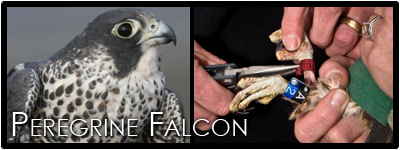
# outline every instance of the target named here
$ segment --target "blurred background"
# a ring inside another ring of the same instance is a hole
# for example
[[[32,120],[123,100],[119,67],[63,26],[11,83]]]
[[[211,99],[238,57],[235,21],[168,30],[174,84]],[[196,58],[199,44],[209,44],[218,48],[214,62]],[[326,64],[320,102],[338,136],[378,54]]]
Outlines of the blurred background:
[[[42,8],[38,7],[32,8],[27,8],[7,7],[7,72],[16,65],[20,63],[43,59],[47,58],[68,44],[72,39],[86,28],[88,23],[95,19],[99,15],[109,10],[117,9],[117,7],[98,8],[94,7],[87,8],[83,7],[75,8],[64,8],[60,7],[54,8]],[[155,7],[147,7],[139,8],[152,12],[156,18],[162,20],[171,26],[174,30],[177,37],[177,43],[176,47],[171,43],[161,46],[161,52],[162,58],[161,67],[166,78],[166,87],[178,94],[184,106],[186,135],[190,135],[190,105],[190,88],[190,41],[190,7],[181,7],[175,8],[171,7],[165,8]],[[190,138],[189,136],[186,141],[188,142]]]

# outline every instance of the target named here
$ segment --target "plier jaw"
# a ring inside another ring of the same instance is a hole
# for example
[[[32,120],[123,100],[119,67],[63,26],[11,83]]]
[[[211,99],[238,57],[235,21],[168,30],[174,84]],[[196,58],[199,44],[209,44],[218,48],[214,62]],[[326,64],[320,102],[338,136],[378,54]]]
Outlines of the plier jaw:
[[[236,93],[236,85],[238,81],[238,78],[236,74],[225,74],[225,71],[228,70],[235,69],[237,68],[236,64],[232,63],[228,63],[230,64],[226,64],[212,65],[202,67],[214,78],[215,82],[216,81],[221,85]]]
[[[253,66],[241,68],[237,68],[236,64],[232,63],[228,63],[230,64],[222,64],[216,65],[204,66],[204,68],[218,83],[227,88],[235,93],[237,93],[240,89],[237,85],[237,84],[241,78],[248,77],[256,77],[276,75],[278,74],[284,77],[296,73],[296,69],[300,67],[300,65],[280,65],[258,66]]]

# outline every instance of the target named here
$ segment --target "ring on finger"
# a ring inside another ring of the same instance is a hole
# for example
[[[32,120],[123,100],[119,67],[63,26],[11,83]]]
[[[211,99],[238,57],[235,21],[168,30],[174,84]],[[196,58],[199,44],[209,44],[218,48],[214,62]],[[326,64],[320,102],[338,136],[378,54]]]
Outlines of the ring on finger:
[[[341,23],[344,24],[348,25],[350,27],[356,31],[358,35],[361,35],[361,29],[362,27],[360,23],[359,23],[355,20],[349,17],[343,17],[345,18],[341,19]]]
[[[372,34],[373,26],[379,19],[383,19],[383,17],[379,15],[375,17],[369,22],[363,22],[362,31],[362,37],[370,38],[372,40],[374,39]]]

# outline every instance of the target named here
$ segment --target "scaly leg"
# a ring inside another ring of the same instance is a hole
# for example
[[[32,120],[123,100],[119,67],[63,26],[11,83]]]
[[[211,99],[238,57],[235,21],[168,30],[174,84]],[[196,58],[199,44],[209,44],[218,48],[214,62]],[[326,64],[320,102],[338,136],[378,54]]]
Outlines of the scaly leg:
[[[303,36],[303,40],[304,39],[299,48],[295,51],[290,51],[283,47],[282,38],[282,33],[281,28],[270,35],[270,39],[273,43],[278,44],[276,51],[276,56],[279,61],[296,60],[301,61],[305,59],[313,59],[313,49],[311,44],[308,38],[304,32]],[[304,79],[306,84],[307,84],[313,89],[315,88],[316,80],[314,72],[310,71],[304,71]]]
[[[264,104],[268,104],[276,95],[281,94],[283,93],[288,83],[284,78],[279,75],[273,75],[275,76],[263,77],[252,77],[244,78],[239,81],[238,86],[244,88],[242,91],[238,92],[234,99],[233,100],[230,105],[230,110],[232,113],[239,114],[247,114],[246,109],[250,102],[256,99],[260,99],[259,102]],[[240,111],[245,111],[243,112],[238,112]]]

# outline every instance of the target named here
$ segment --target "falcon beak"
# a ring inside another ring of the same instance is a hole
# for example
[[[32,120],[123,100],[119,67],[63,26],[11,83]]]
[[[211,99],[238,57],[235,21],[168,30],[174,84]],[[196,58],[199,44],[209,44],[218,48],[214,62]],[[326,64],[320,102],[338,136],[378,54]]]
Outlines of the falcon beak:
[[[153,31],[148,34],[149,35],[144,35],[143,38],[136,44],[140,44],[146,41],[153,41],[150,43],[159,44],[166,44],[171,42],[172,41],[173,41],[175,46],[176,46],[176,36],[172,28],[167,24],[160,20],[155,20],[153,24],[152,22],[149,27],[145,30],[148,30]],[[155,29],[152,29],[152,27],[155,27]]]

